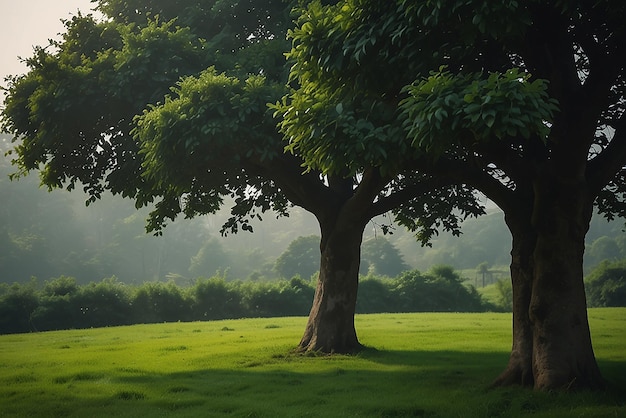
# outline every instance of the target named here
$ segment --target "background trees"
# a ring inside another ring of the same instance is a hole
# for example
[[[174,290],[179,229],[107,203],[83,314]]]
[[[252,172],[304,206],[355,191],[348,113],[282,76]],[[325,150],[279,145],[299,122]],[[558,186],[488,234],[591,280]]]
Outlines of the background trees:
[[[365,274],[369,273],[377,275],[382,275],[391,277],[395,277],[405,270],[409,270],[409,266],[404,261],[402,257],[396,248],[389,240],[384,237],[375,237],[365,240],[362,247],[361,262],[361,273]]]
[[[319,265],[319,236],[311,235],[313,236],[299,237],[291,242],[285,251],[276,259],[275,268],[279,275],[284,278],[289,278],[298,275],[304,278],[310,278],[314,273],[318,271]]]
[[[588,297],[589,306],[596,307],[625,306],[626,302],[626,261],[623,259],[619,261],[612,261],[606,260],[597,267],[585,279],[585,284]]]

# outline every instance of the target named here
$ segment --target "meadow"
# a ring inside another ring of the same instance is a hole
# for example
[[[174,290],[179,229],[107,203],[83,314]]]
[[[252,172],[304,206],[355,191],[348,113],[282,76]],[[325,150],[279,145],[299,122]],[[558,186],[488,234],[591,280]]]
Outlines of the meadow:
[[[250,319],[159,324],[7,335],[0,336],[0,417],[11,417],[318,417],[626,417],[626,308],[598,308],[588,310],[596,356],[610,388],[604,393],[542,393],[520,388],[489,389],[489,385],[506,364],[511,344],[511,315],[500,313],[430,313],[357,315],[356,322],[360,340],[367,348],[357,355],[299,355],[291,353],[304,329],[306,317]]]

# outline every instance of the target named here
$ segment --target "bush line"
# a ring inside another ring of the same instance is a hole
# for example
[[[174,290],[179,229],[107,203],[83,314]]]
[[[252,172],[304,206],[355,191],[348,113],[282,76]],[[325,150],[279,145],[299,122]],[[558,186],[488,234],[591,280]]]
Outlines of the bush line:
[[[230,319],[252,317],[304,316],[308,314],[314,295],[315,283],[296,276],[289,280],[268,282],[228,281],[221,274],[210,278],[197,279],[193,286],[181,287],[172,282],[147,282],[139,286],[126,285],[114,277],[80,286],[75,278],[63,276],[46,281],[43,286],[38,286],[35,279],[28,284],[0,285],[0,334],[166,322]],[[357,313],[445,311],[476,312],[501,309],[483,300],[474,288],[463,284],[463,280],[450,266],[437,266],[425,274],[415,270],[405,272],[395,278],[365,276],[360,281]]]

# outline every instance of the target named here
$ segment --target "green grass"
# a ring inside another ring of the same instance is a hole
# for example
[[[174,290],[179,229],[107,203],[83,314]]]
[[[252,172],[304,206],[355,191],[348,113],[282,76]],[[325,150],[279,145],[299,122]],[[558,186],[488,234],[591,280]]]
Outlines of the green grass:
[[[304,356],[290,354],[303,332],[306,318],[274,318],[149,325],[0,336],[0,417],[157,417],[161,416],[190,417],[232,416],[239,417],[501,417],[519,416],[540,417],[625,417],[626,367],[626,309],[590,309],[590,319],[596,353],[602,370],[611,385],[608,393],[549,394],[514,388],[489,390],[488,386],[506,364],[511,343],[510,314],[382,314],[357,316],[357,326],[361,342],[369,347],[357,356]]]

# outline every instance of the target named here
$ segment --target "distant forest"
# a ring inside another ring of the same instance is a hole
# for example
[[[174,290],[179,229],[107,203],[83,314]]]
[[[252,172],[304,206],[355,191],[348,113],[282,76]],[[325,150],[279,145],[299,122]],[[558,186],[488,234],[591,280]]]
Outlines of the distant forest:
[[[192,285],[197,277],[210,277],[218,273],[230,280],[262,280],[289,279],[294,272],[307,279],[316,271],[310,267],[318,264],[316,238],[320,234],[315,219],[304,211],[294,208],[288,218],[278,218],[270,212],[253,224],[254,233],[242,232],[236,235],[220,236],[220,227],[229,215],[228,210],[197,219],[179,219],[168,226],[160,238],[145,233],[144,225],[149,208],[135,209],[132,201],[109,195],[86,207],[84,193],[59,190],[49,192],[41,187],[35,174],[11,182],[8,175],[16,170],[5,153],[11,146],[8,137],[0,137],[0,197],[0,283],[26,283],[33,277],[44,280],[64,275],[74,277],[82,284],[114,276],[124,283],[139,284],[150,281],[173,281],[180,285]],[[382,217],[369,224],[364,238],[362,272],[393,276],[403,270],[414,269],[425,271],[434,265],[445,264],[459,270],[479,271],[481,265],[492,277],[494,271],[506,276],[510,254],[510,237],[501,212],[496,208],[488,206],[488,214],[477,219],[469,219],[464,223],[461,238],[444,233],[434,239],[431,247],[421,247],[410,233],[397,226],[391,235],[384,235],[382,225],[389,224],[390,218]],[[586,272],[604,260],[626,259],[626,238],[623,220],[608,222],[596,216],[587,235]],[[475,273],[470,278],[481,284]]]

